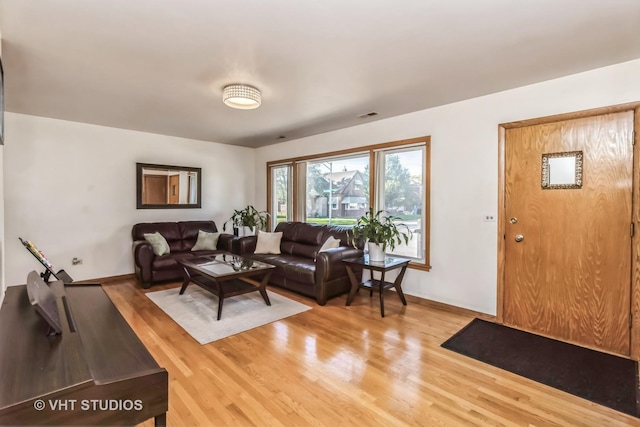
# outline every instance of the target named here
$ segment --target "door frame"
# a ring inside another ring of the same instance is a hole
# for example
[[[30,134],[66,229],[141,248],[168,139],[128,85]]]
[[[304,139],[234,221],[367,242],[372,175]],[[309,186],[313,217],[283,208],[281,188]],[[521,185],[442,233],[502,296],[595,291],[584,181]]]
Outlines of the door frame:
[[[633,153],[634,157],[633,168],[632,199],[632,219],[635,229],[631,242],[632,266],[631,281],[631,305],[629,309],[631,322],[630,329],[630,359],[640,360],[640,216],[640,147],[638,133],[640,126],[640,101],[622,104],[531,119],[499,124],[498,129],[499,140],[498,151],[498,186],[497,241],[498,245],[497,304],[496,322],[503,325],[504,303],[506,254],[505,244],[506,234],[505,222],[506,218],[505,206],[506,176],[505,152],[506,144],[506,130],[509,129],[575,119],[628,111],[634,111]]]

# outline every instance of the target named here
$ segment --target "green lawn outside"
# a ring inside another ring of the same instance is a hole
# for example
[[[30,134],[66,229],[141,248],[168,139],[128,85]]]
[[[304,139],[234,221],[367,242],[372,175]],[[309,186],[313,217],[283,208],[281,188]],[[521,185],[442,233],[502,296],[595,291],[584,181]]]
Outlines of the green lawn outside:
[[[355,225],[357,218],[331,218],[331,224],[336,225]],[[306,222],[310,223],[321,224],[329,224],[329,218],[323,217],[317,217],[319,218],[311,217],[306,218]]]
[[[334,225],[355,225],[358,218],[332,218],[331,223]],[[306,222],[310,223],[321,224],[329,224],[329,217],[307,217]],[[395,215],[404,221],[417,219],[421,218],[421,215]],[[286,217],[283,215],[277,215],[277,223],[281,222],[286,221]]]
[[[400,219],[405,221],[407,220],[411,220],[420,219],[421,217],[421,215],[393,215],[399,217]]]

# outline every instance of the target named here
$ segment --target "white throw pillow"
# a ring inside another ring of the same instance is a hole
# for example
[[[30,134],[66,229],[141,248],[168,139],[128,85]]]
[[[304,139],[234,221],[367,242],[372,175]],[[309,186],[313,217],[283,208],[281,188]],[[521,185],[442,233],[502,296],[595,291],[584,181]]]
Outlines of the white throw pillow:
[[[329,236],[328,238],[323,244],[319,250],[318,253],[325,251],[328,249],[336,248],[340,246],[340,239],[335,239],[333,236]],[[313,260],[316,261],[316,259]]]
[[[158,232],[154,233],[147,233],[143,234],[144,239],[148,241],[151,245],[154,253],[157,256],[161,256],[170,253],[170,248],[165,238]]]
[[[329,237],[323,244],[319,251],[320,252],[326,251],[328,249],[336,248],[340,246],[340,239],[336,239],[332,236],[329,236]]]
[[[281,254],[280,245],[282,237],[283,232],[275,232],[271,233],[260,231],[259,230],[257,239],[256,248],[254,252],[256,254]]]
[[[191,250],[191,251],[204,250],[217,250],[217,244],[220,234],[221,233],[215,232],[206,232],[202,230],[199,230],[197,241]]]

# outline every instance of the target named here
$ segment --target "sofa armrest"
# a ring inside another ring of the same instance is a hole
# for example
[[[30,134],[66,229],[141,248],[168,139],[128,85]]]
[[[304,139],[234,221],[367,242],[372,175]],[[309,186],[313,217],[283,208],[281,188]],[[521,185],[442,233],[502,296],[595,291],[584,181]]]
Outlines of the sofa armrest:
[[[152,245],[147,241],[145,240],[133,241],[133,250],[134,260],[136,265],[141,268],[150,267],[155,255],[153,252]]]
[[[135,266],[137,271],[139,272],[139,279],[144,283],[150,283],[152,278],[152,262],[155,257],[151,244],[145,240],[133,241],[133,247],[132,245]]]
[[[257,236],[249,236],[239,237],[233,240],[233,244],[232,253],[240,256],[253,254],[255,250],[257,242]]]
[[[316,270],[315,275],[316,281],[316,285],[341,277],[346,277],[347,275],[346,268],[342,260],[349,258],[354,258],[363,256],[363,251],[359,249],[342,246],[340,247],[331,249],[318,253],[316,260]]]
[[[221,233],[219,236],[217,244],[217,248],[218,250],[222,250],[230,252],[234,252],[233,251],[234,240],[238,239],[238,237],[232,234],[226,233]]]

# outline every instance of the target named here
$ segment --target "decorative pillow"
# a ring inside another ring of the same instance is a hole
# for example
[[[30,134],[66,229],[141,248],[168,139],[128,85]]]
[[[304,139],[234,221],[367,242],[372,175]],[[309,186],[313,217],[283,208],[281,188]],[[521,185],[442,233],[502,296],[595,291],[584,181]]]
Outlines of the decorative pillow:
[[[259,230],[258,234],[256,246],[254,253],[259,254],[281,254],[280,245],[282,237],[283,232],[275,232],[271,233],[260,231]]]
[[[323,244],[319,250],[318,253],[322,252],[328,250],[326,249],[336,248],[340,246],[340,239],[336,239],[332,236],[329,236],[328,238]],[[318,259],[316,258],[318,257],[314,258],[314,262]]]
[[[336,239],[332,236],[329,236],[328,238],[323,244],[319,251],[320,252],[326,251],[327,249],[338,248],[340,245],[340,239]]]
[[[204,250],[217,250],[217,244],[220,234],[221,233],[215,232],[207,232],[199,230],[197,241],[191,250],[191,251]]]
[[[145,240],[146,240],[151,244],[153,251],[156,256],[159,256],[170,253],[170,248],[165,238],[158,232],[154,233],[146,233],[143,235]]]

